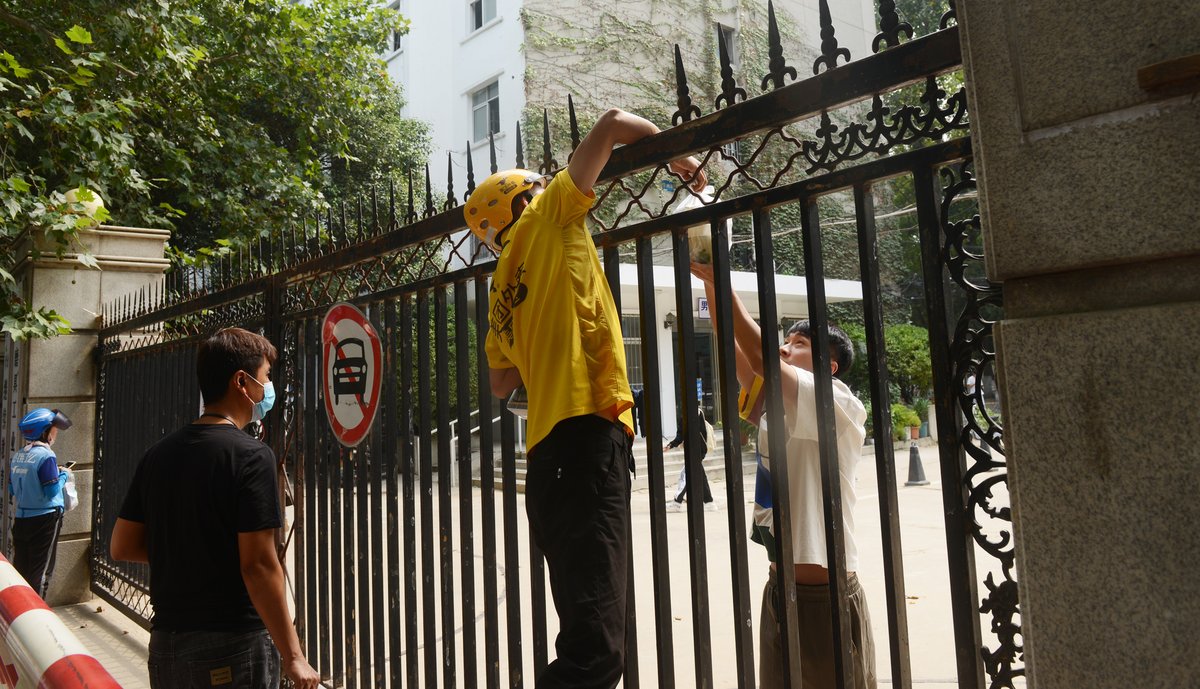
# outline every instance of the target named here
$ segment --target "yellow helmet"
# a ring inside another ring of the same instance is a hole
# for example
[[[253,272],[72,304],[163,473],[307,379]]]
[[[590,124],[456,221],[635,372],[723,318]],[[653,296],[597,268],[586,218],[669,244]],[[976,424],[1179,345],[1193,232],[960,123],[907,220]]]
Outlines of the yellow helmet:
[[[512,203],[515,198],[543,180],[543,175],[523,169],[511,169],[492,174],[476,187],[464,204],[464,215],[469,228],[477,238],[498,253],[500,249],[496,242],[496,236],[512,222]]]

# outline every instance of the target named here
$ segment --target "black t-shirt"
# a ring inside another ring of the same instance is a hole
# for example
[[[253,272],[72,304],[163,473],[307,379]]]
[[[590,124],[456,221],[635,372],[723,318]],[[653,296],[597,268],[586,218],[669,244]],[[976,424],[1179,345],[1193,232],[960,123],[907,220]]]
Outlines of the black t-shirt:
[[[241,575],[237,533],[281,527],[282,523],[278,495],[275,457],[269,447],[229,424],[205,425],[192,424],[170,434],[149,449],[139,463],[119,517],[145,525],[151,575],[149,588],[154,609],[153,628],[174,631],[249,631],[265,627],[252,604]]]

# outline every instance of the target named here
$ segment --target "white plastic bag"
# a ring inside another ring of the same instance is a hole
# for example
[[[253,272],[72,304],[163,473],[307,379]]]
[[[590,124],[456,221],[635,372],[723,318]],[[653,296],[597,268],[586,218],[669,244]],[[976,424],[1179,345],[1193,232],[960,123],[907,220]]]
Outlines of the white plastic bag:
[[[70,511],[74,509],[78,506],[79,500],[73,472],[67,470],[67,478],[63,490],[64,511]]]
[[[688,228],[689,253],[692,261],[707,264],[712,262],[712,249],[711,226],[707,221]],[[685,189],[681,198],[672,209],[671,213],[677,213],[702,207],[712,203],[714,189],[713,185],[707,185],[702,191],[698,193]],[[726,229],[730,244],[732,244],[732,220],[726,220]]]
[[[528,396],[527,391],[524,385],[520,385],[511,393],[507,401],[507,408],[511,413],[520,418],[528,419]]]

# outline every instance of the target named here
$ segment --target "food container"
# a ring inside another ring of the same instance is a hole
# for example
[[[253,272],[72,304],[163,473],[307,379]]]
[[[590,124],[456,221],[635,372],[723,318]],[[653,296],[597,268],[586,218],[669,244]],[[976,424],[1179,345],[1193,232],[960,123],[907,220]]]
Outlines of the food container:
[[[712,245],[711,224],[706,221],[702,223],[688,227],[688,236],[689,254],[692,261],[697,263],[710,264],[712,260]],[[709,205],[713,202],[713,186],[708,185],[698,194],[689,190],[685,190],[682,197],[672,209],[671,213],[677,213]],[[727,235],[731,245],[732,241],[732,220],[726,220]]]

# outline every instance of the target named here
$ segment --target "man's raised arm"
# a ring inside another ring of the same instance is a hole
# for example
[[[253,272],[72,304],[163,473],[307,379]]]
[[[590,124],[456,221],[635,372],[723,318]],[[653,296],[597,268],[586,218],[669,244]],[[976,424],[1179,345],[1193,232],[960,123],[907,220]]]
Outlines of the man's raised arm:
[[[568,166],[568,171],[577,188],[585,194],[590,192],[611,155],[614,146],[618,144],[630,144],[659,132],[658,127],[648,120],[613,107],[603,114],[574,152]],[[671,169],[682,176],[696,190],[702,189],[707,183],[707,179],[696,158],[688,157],[671,163]]]

